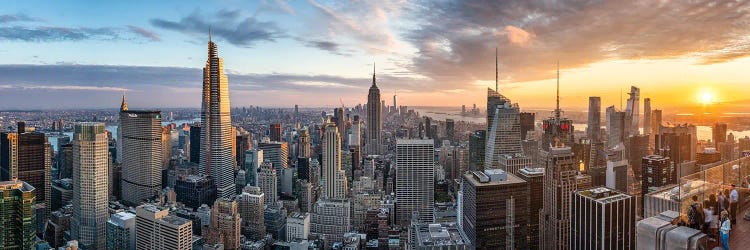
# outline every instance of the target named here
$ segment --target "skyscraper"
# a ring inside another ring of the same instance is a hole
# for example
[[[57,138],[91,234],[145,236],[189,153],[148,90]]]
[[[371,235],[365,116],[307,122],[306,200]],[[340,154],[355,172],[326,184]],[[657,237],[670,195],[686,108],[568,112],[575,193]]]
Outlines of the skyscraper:
[[[654,136],[659,135],[661,130],[662,120],[662,110],[657,109],[652,111],[652,116],[651,114],[652,120],[651,124],[652,134]]]
[[[544,120],[542,126],[543,130],[541,146],[541,150],[548,151],[553,147],[563,147],[567,146],[569,147],[574,145],[574,127],[571,120],[562,116],[562,110],[560,109],[559,94],[559,64],[558,62],[557,79],[557,90],[556,107],[553,113],[553,116]]]
[[[630,124],[627,124],[628,128],[627,131],[629,132],[626,136],[632,135],[636,135],[640,134],[639,126],[640,108],[640,89],[634,86],[631,86],[631,90],[629,94],[629,98],[627,102],[626,113],[627,117],[630,118]]]
[[[403,139],[396,142],[396,183],[395,187],[397,204],[396,207],[396,224],[404,226],[409,225],[411,221],[413,212],[419,212],[420,220],[425,223],[432,222],[433,218],[434,194],[434,145],[433,140],[407,140]]]
[[[211,244],[223,244],[224,249],[231,250],[239,249],[240,237],[240,222],[241,220],[236,200],[231,199],[219,198],[214,203],[212,207],[209,227],[206,239],[206,243]]]
[[[635,197],[604,187],[598,187],[590,189],[575,191],[571,197],[571,216],[570,249],[635,249],[636,233],[635,234],[636,210],[636,201]]]
[[[528,242],[528,249],[536,250],[540,248],[540,213],[543,209],[544,173],[545,175],[544,168],[524,168],[518,171],[518,177],[527,182],[529,190],[528,192],[529,196],[529,204],[528,208],[529,217],[527,230]]]
[[[343,169],[342,171],[341,144],[340,136],[335,124],[330,123],[325,126],[325,133],[323,141],[323,156],[322,161],[323,183],[323,197],[331,199],[342,199],[346,198],[347,187],[346,182],[346,175]]]
[[[651,99],[649,98],[644,98],[644,115],[643,128],[644,134],[650,134],[652,138],[653,137],[652,128],[652,116],[651,103]]]
[[[122,164],[122,172],[121,183],[112,183],[116,185],[120,184],[122,188],[122,200],[129,204],[137,205],[145,199],[153,197],[161,190],[162,180],[162,149],[162,137],[161,116],[160,111],[129,110],[123,96],[121,108],[119,115],[119,121],[118,136],[120,139],[122,154],[120,161]]]
[[[382,140],[381,136],[382,130],[382,123],[381,119],[382,115],[382,107],[380,103],[381,99],[380,95],[380,91],[376,84],[375,64],[373,66],[373,75],[372,84],[368,91],[367,114],[367,153],[370,155],[375,155],[380,154]]]
[[[277,171],[272,165],[270,161],[264,160],[259,170],[257,179],[258,181],[257,185],[261,190],[264,195],[265,200],[265,204],[272,205],[276,204],[278,197],[278,184]]]
[[[107,137],[104,123],[85,122],[76,124],[74,128],[73,153],[73,196],[72,200],[73,210],[73,216],[71,222],[71,237],[79,242],[84,249],[106,249],[106,224],[108,217],[108,188],[109,184],[108,173],[109,157]]]
[[[298,148],[297,152],[298,154],[298,158],[309,158],[311,157],[310,146],[310,137],[309,132],[307,127],[303,127],[303,128],[299,130],[298,135],[297,144]]]
[[[249,132],[240,132],[236,135],[235,144],[235,152],[236,150],[235,158],[238,168],[242,170],[246,170],[245,161],[246,156],[245,152],[251,148],[252,148],[252,138]]]
[[[614,147],[620,143],[625,143],[625,138],[627,138],[626,129],[629,125],[627,122],[627,115],[625,112],[617,111],[614,106],[611,106],[606,109],[606,131],[608,135],[607,142],[608,149]]]
[[[446,139],[450,140],[452,144],[457,144],[455,137],[455,121],[452,119],[446,119]]]
[[[16,178],[29,184],[34,187],[35,199],[36,203],[46,203],[46,208],[45,217],[49,212],[51,206],[50,199],[51,184],[50,180],[51,172],[51,159],[52,149],[45,134],[36,132],[26,131],[22,122],[19,122],[18,133],[4,133],[0,138],[0,144],[3,144],[3,149],[8,151],[3,153],[7,153],[7,159],[2,159],[1,169],[4,181],[11,181]]]
[[[714,147],[719,148],[719,144],[725,142],[727,137],[727,124],[725,123],[715,123],[712,128],[712,142],[714,143]]]
[[[265,236],[264,211],[264,194],[259,187],[250,186],[246,186],[241,194],[237,196],[238,209],[242,220],[242,234],[252,240],[260,240]]]
[[[229,198],[235,195],[234,172],[234,159],[232,155],[232,132],[230,116],[230,105],[228,87],[228,81],[223,69],[223,59],[218,56],[218,50],[217,45],[209,39],[208,46],[208,57],[206,65],[203,69],[203,85],[201,119],[201,151],[199,173],[213,176],[217,189],[217,193],[219,197]]]
[[[487,132],[486,148],[484,164],[486,169],[499,167],[498,156],[505,154],[522,154],[520,121],[519,108],[517,104],[512,104],[509,99],[490,89],[488,89],[488,100],[492,99],[489,96],[494,96],[501,101],[493,106],[489,101],[487,106],[494,108],[492,120],[488,123]]]
[[[8,181],[0,182],[0,221],[2,221],[2,230],[0,230],[0,249],[32,249],[36,236],[35,226],[36,216],[32,208],[35,203],[34,187],[27,183],[18,180]]]
[[[107,249],[135,250],[136,227],[135,224],[136,219],[136,215],[128,212],[118,212],[120,213],[112,214],[107,222]]]
[[[191,163],[200,164],[201,146],[200,148],[201,136],[201,125],[191,125],[189,133],[190,142],[189,159]]]
[[[540,151],[540,160],[544,159],[543,166],[545,168],[543,202],[544,206],[540,216],[542,223],[541,241],[544,249],[569,249],[570,207],[570,200],[571,192],[575,191],[577,187],[576,178],[578,171],[578,165],[572,152],[570,147],[553,147],[546,151]]]
[[[484,162],[485,158],[486,134],[486,130],[477,130],[469,136],[469,170],[476,171],[481,171],[485,169]]]
[[[587,137],[593,142],[597,142],[601,140],[601,101],[600,97],[595,96],[591,96],[589,99],[588,122],[586,131],[587,133]]]
[[[257,181],[258,171],[262,164],[264,160],[263,154],[263,150],[259,149],[252,149],[246,151],[245,161],[245,166],[247,174],[246,177],[247,178],[246,183],[252,186],[258,186]]]
[[[269,131],[270,141],[273,142],[281,142],[282,140],[282,124],[280,123],[274,123],[270,125]]]
[[[468,172],[463,175],[462,199],[462,217],[463,229],[469,239],[477,249],[528,249],[527,229],[530,218],[529,183],[514,175],[498,169],[488,169],[483,171],[476,171]],[[537,213],[530,216],[538,217]]]
[[[169,215],[169,209],[163,209],[151,204],[147,204],[136,207],[136,250],[176,250],[191,249],[193,241],[192,236],[192,227],[201,225],[193,225],[191,220],[175,216]]]

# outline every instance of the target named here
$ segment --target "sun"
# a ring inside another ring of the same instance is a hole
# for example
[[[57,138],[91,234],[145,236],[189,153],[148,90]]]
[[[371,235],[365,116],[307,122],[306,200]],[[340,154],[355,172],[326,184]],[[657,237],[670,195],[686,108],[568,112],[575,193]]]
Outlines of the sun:
[[[699,103],[703,104],[704,105],[709,105],[714,103],[715,102],[715,98],[713,93],[711,91],[705,90],[701,92],[698,99]]]

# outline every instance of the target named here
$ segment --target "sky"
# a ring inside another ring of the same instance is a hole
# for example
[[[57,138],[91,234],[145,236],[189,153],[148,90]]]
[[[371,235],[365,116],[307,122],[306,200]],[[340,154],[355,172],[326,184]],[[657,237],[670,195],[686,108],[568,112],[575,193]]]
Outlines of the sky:
[[[373,62],[382,97],[390,104],[395,93],[401,106],[484,106],[487,87],[495,87],[495,52],[497,48],[499,75],[499,91],[524,108],[549,108],[554,105],[557,67],[559,63],[562,108],[585,110],[589,96],[601,96],[603,106],[618,105],[632,85],[641,88],[641,98],[650,97],[655,108],[687,109],[707,105],[750,106],[750,98],[745,95],[750,80],[750,2],[742,0],[691,1],[647,0],[613,1],[589,0],[519,0],[497,1],[471,0],[391,0],[369,1],[280,0],[160,1],[6,1],[0,14],[0,109],[114,108],[119,106],[119,98],[125,91],[130,107],[200,107],[201,69],[205,64],[209,27],[229,78],[231,106],[318,107],[365,103],[373,72]]]

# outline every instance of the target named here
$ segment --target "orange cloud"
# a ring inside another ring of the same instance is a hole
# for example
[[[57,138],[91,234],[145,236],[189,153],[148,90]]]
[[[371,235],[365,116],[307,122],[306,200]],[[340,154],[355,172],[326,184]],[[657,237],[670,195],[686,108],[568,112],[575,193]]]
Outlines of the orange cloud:
[[[532,38],[533,39],[534,38],[534,34],[528,32],[520,28],[510,25],[504,27],[504,29],[507,37],[510,42],[521,46],[528,46]]]

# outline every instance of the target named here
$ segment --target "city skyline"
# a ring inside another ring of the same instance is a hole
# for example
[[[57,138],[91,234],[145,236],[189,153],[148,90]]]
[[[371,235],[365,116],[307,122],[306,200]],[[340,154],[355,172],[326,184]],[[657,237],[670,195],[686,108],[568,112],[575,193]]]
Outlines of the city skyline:
[[[378,66],[379,85],[385,100],[398,93],[400,104],[411,106],[441,106],[480,105],[486,87],[494,87],[492,50],[499,49],[500,92],[529,108],[549,108],[554,106],[555,63],[559,60],[561,67],[561,103],[563,109],[585,109],[588,96],[601,96],[604,105],[617,104],[630,85],[638,86],[656,107],[691,111],[706,104],[719,103],[728,107],[746,107],[750,102],[733,89],[744,86],[748,73],[741,69],[748,61],[744,48],[746,24],[741,21],[748,8],[745,4],[672,3],[653,6],[641,1],[579,3],[514,1],[484,5],[471,2],[411,2],[393,1],[353,4],[338,2],[288,2],[279,0],[244,3],[230,1],[211,4],[172,2],[163,3],[101,4],[28,2],[10,5],[0,16],[0,38],[7,45],[0,53],[0,108],[5,109],[117,108],[111,100],[127,90],[129,98],[143,107],[199,107],[200,85],[195,79],[200,75],[201,58],[194,53],[208,37],[208,27],[213,27],[215,40],[225,48],[234,106],[288,106],[277,100],[294,99],[302,106],[337,106],[341,100],[349,107],[367,101],[360,93],[368,88],[373,60]],[[107,51],[107,56],[80,51]],[[612,15],[614,9],[631,10]],[[167,92],[180,94],[180,99],[169,96]],[[597,24],[583,29],[587,22]]]

